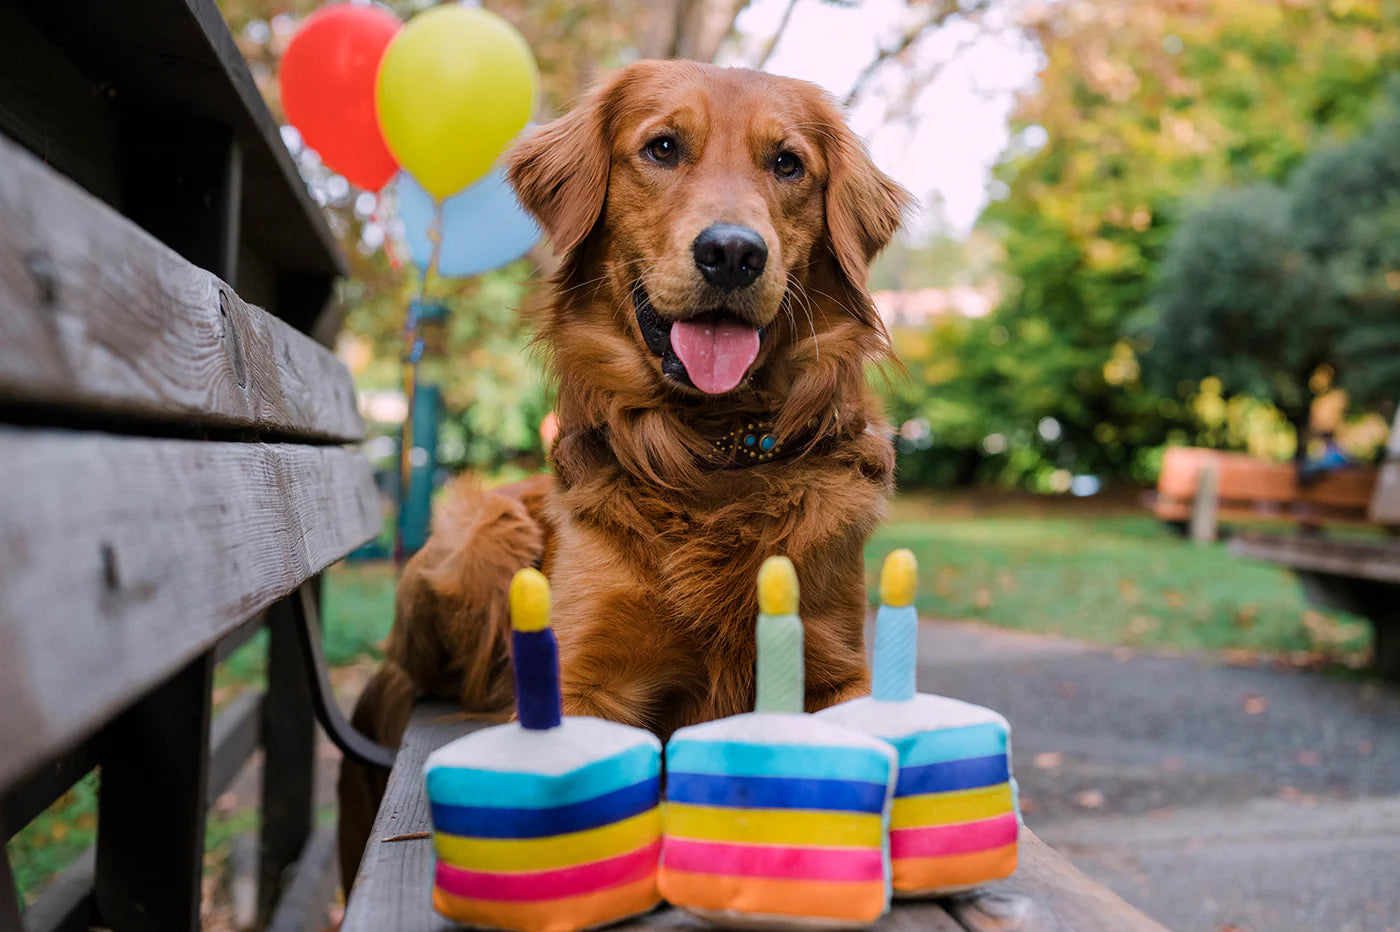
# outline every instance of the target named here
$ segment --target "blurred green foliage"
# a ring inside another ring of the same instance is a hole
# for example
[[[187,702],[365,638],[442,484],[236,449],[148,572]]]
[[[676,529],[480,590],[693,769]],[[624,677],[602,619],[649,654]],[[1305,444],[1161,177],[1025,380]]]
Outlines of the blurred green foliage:
[[[1046,56],[1037,87],[1024,97],[1014,120],[1018,141],[995,175],[993,197],[979,228],[1001,240],[1003,301],[987,319],[937,324],[930,332],[897,338],[912,380],[890,392],[895,421],[926,420],[933,440],[923,448],[902,443],[904,481],[995,479],[1058,491],[1074,473],[1150,482],[1163,445],[1219,439],[1221,425],[1201,421],[1202,375],[1214,375],[1209,366],[1191,367],[1160,392],[1143,385],[1140,368],[1151,343],[1135,338],[1149,320],[1156,273],[1188,202],[1223,186],[1281,182],[1325,141],[1355,134],[1371,118],[1387,77],[1400,67],[1400,4],[1387,0],[1303,3],[1244,0],[1069,0],[1044,6],[1031,26]],[[1399,219],[1389,214],[1370,217],[1354,233],[1374,245],[1355,275],[1370,282]],[[1219,353],[1249,352],[1250,340],[1233,334]],[[1255,205],[1256,220],[1279,224],[1278,206]],[[1263,404],[1288,397],[1250,384]],[[1225,398],[1245,388],[1229,379]],[[1335,209],[1350,219],[1353,202]]]
[[[1219,193],[1185,217],[1164,258],[1155,304],[1158,316],[1148,331],[1154,349],[1145,359],[1157,383],[1172,384],[1176,379],[1217,376],[1228,390],[1272,401],[1295,426],[1306,426],[1314,393],[1336,381],[1355,407],[1389,409],[1400,396],[1400,86],[1396,87],[1388,110],[1367,131],[1350,142],[1321,149],[1304,161],[1285,186],[1262,185]]]

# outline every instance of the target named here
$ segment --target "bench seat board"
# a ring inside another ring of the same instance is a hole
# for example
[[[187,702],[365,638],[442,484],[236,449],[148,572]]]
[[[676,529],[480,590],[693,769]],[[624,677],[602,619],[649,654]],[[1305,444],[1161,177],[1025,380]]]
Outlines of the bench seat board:
[[[1232,539],[1229,550],[1235,555],[1280,564],[1293,570],[1364,579],[1387,583],[1400,584],[1400,541],[1390,540],[1365,541],[1332,539],[1315,536],[1264,534],[1243,534]]]
[[[483,723],[467,721],[446,703],[419,703],[411,718],[352,891],[341,932],[450,932],[461,927],[434,913],[430,901],[434,863],[431,841],[427,838],[388,839],[430,831],[431,822],[422,773],[428,753],[450,740],[479,728]],[[1023,827],[1020,840],[1021,865],[1013,878],[949,900],[897,902],[891,912],[872,927],[877,932],[977,932],[1014,929],[1020,932],[1165,932],[1162,927],[1131,908],[1114,894],[1090,880]],[[666,908],[614,928],[626,931],[715,928],[675,909]]]
[[[367,460],[348,448],[142,439],[91,433],[0,429],[0,458],[6,479],[0,486],[0,709],[0,787],[46,758],[69,748],[134,699],[168,677],[224,635],[380,530],[380,503]]]
[[[0,136],[0,404],[37,404],[76,411],[87,417],[117,414],[214,428],[255,430],[278,437],[340,442],[362,439],[364,432],[349,371],[332,353],[279,319],[242,301],[229,285],[191,263],[13,143]]]

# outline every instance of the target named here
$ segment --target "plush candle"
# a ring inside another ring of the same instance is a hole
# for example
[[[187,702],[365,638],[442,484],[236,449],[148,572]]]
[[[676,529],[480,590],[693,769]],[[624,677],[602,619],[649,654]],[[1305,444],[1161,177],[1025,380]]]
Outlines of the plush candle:
[[[912,552],[898,549],[887,558],[881,573],[881,604],[877,613],[872,697],[851,700],[817,714],[820,719],[869,733],[889,741],[899,753],[899,773],[892,810],[890,842],[894,896],[945,895],[1011,875],[1016,867],[1019,823],[1015,787],[1010,768],[1009,727],[1005,719],[991,710],[949,698],[915,692],[918,620],[914,606],[917,566]]]
[[[667,801],[664,807],[662,863],[658,881],[663,895],[675,906],[719,924],[741,927],[780,926],[861,927],[884,915],[889,903],[886,838],[889,809],[898,758],[888,744],[803,714],[803,649],[796,574],[786,557],[765,562],[759,577],[760,613],[757,620],[756,712],[678,730],[667,746]]]
[[[549,621],[549,589],[544,577],[532,568],[518,572],[509,589],[519,722],[484,729],[443,746],[428,757],[425,767],[437,858],[433,896],[434,908],[450,919],[476,927],[531,932],[576,932],[646,912],[659,902],[655,875],[660,846],[660,743],[649,732],[594,718],[561,716],[557,649]]]

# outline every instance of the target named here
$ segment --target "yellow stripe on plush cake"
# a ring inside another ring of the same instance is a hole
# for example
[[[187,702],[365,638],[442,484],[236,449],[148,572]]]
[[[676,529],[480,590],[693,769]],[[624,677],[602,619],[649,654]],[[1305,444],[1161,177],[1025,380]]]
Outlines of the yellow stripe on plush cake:
[[[891,829],[917,828],[966,822],[990,818],[1012,811],[1012,798],[1010,784],[1004,784],[971,790],[895,798],[892,810]]]
[[[743,809],[674,803],[666,803],[666,832],[671,837],[754,844],[838,847],[880,847],[883,830],[880,814],[780,809]]]
[[[606,826],[579,832],[531,839],[482,839],[435,833],[434,841],[438,856],[447,863],[465,870],[493,872],[547,870],[574,866],[625,854],[656,841],[660,835],[660,809],[654,809]]]

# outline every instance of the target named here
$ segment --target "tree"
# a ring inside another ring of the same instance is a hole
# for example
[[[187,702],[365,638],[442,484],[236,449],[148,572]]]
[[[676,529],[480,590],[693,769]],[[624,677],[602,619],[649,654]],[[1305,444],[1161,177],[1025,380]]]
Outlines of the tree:
[[[1400,68],[1400,6],[1383,0],[1354,0],[1345,4],[1232,0],[1068,0],[1042,6],[1028,26],[1046,54],[1038,84],[1022,101],[1013,122],[1020,134],[993,182],[995,200],[984,214],[982,228],[1002,240],[1006,297],[984,327],[1000,344],[982,337],[960,363],[963,374],[942,392],[979,399],[980,420],[997,436],[1028,438],[1024,449],[1011,444],[988,468],[1021,476],[1022,464],[1151,480],[1156,449],[1172,436],[1187,437],[1197,429],[1188,399],[1148,391],[1138,377],[1141,319],[1149,312],[1154,276],[1186,200],[1205,189],[1281,181],[1328,134],[1353,132],[1363,124],[1388,75]],[[1054,441],[1043,440],[1036,426],[1049,417],[1061,427]]]
[[[1312,381],[1320,367],[1336,363],[1335,337],[1344,323],[1326,294],[1318,264],[1301,249],[1288,193],[1279,187],[1261,186],[1218,193],[1183,219],[1163,259],[1156,299],[1157,319],[1149,331],[1151,349],[1145,356],[1151,380],[1170,393],[1181,379],[1193,384],[1214,375],[1228,394],[1247,394],[1274,403],[1302,439],[1306,432],[1313,396]],[[1296,454],[1301,457],[1305,446],[1299,441]]]
[[[1325,148],[1306,158],[1286,188],[1268,186],[1221,192],[1186,216],[1167,251],[1155,300],[1157,319],[1150,329],[1152,348],[1145,358],[1159,382],[1217,376],[1228,390],[1270,400],[1296,429],[1300,457],[1316,385],[1336,382],[1358,407],[1387,409],[1400,399],[1400,158],[1400,118],[1393,110],[1350,143]]]
[[[1338,385],[1346,390],[1354,403],[1385,412],[1400,402],[1400,84],[1392,85],[1387,110],[1364,135],[1345,145],[1332,145],[1314,154],[1300,168],[1290,187],[1293,193],[1291,218],[1297,230],[1301,248],[1321,267],[1332,312],[1340,319],[1335,364]]]

